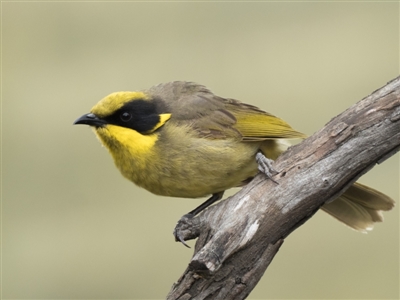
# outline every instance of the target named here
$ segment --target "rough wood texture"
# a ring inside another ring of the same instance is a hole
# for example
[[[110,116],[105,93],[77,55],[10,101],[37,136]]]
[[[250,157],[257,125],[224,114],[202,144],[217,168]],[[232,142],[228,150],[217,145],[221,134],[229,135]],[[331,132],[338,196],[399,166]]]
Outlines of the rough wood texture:
[[[187,269],[171,289],[167,299],[244,299],[254,288],[283,242],[284,238],[308,219],[326,202],[335,199],[363,174],[398,151],[400,147],[400,76],[331,120],[325,127],[296,146],[292,147],[277,159],[273,167],[281,172],[273,178],[278,181],[277,185],[260,173],[254,180],[235,195],[211,207],[198,216],[187,221],[187,227],[184,233],[185,239],[198,238],[195,248],[195,252]]]

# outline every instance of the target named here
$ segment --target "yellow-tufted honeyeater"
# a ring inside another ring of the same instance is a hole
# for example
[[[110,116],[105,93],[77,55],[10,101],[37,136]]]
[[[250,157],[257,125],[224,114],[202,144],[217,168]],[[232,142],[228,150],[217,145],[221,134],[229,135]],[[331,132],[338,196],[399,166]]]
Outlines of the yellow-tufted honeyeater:
[[[257,155],[275,160],[287,147],[287,139],[304,138],[305,135],[293,129],[284,121],[254,106],[235,100],[218,97],[203,86],[194,83],[178,81],[155,86],[147,90],[135,92],[117,92],[109,95],[96,104],[89,113],[76,120],[74,124],[86,124],[91,126],[102,143],[109,151],[122,175],[139,186],[157,195],[191,198],[202,197],[212,195],[210,199],[188,214],[195,215],[212,203],[220,199],[226,189],[244,185],[258,173]],[[360,231],[372,229],[374,223],[383,220],[381,211],[390,210],[394,205],[394,201],[387,196],[369,187],[356,183],[343,194],[331,203],[323,205],[322,209],[350,227]],[[262,159],[264,171],[268,171],[268,159]]]

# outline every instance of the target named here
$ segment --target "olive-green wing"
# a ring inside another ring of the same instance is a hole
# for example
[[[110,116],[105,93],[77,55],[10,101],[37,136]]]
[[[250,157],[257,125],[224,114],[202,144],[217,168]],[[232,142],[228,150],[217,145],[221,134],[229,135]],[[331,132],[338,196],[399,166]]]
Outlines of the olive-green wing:
[[[204,98],[204,105],[207,107],[204,111],[196,109],[198,113],[193,126],[200,132],[210,133],[210,137],[238,136],[238,133],[243,141],[260,141],[270,139],[278,139],[305,138],[305,135],[295,130],[285,121],[275,116],[261,110],[254,106],[246,104],[236,100],[220,98],[213,95],[212,99]],[[210,109],[210,102],[215,103],[211,106],[215,109]],[[200,104],[201,100],[196,103]]]

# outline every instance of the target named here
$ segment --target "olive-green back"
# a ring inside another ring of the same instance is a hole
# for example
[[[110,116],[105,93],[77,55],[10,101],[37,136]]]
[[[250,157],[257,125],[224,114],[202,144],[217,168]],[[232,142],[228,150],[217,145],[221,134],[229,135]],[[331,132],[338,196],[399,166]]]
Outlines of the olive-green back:
[[[260,141],[269,139],[288,138],[304,138],[305,135],[295,130],[287,123],[281,119],[270,114],[254,106],[243,103],[237,100],[222,98],[215,95],[203,86],[189,82],[173,82],[152,87],[149,91],[153,96],[158,97],[166,102],[169,109],[172,114],[171,121],[174,122],[186,123],[197,132],[201,136],[209,138],[219,138],[236,137],[246,141]]]

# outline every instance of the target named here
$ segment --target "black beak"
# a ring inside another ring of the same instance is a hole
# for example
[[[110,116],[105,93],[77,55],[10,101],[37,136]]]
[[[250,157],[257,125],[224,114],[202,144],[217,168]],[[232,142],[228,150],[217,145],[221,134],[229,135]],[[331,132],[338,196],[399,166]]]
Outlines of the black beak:
[[[86,114],[77,119],[73,124],[74,125],[79,124],[83,124],[97,127],[101,127],[107,124],[106,123],[106,122],[98,117],[92,113],[88,113],[90,114]]]

